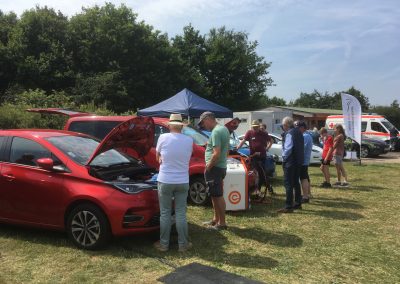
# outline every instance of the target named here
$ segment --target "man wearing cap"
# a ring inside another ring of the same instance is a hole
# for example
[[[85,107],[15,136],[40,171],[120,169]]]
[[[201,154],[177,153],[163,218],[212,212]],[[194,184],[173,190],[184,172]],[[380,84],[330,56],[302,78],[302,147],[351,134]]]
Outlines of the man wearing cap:
[[[205,158],[206,166],[205,175],[205,179],[212,201],[214,212],[213,220],[203,223],[209,226],[209,228],[217,230],[222,230],[227,228],[225,220],[225,212],[226,206],[223,194],[223,180],[226,174],[227,161],[227,157],[229,149],[229,143],[230,135],[228,129],[224,126],[219,125],[215,119],[215,115],[211,112],[205,112],[201,114],[198,125],[208,131],[212,131],[206,147]]]
[[[286,192],[286,200],[285,207],[278,210],[278,213],[291,213],[295,209],[302,209],[301,202],[302,198],[299,177],[300,179],[300,170],[304,162],[304,139],[302,134],[299,129],[294,127],[294,123],[292,117],[285,117],[282,122],[282,127],[284,131],[283,137],[284,139],[282,147],[282,156],[283,160],[282,164],[284,172],[284,184]],[[295,199],[293,203],[293,192],[294,190]]]
[[[310,180],[308,172],[308,167],[309,167],[312,150],[313,142],[313,140],[312,135],[306,132],[307,128],[306,122],[302,121],[296,121],[294,125],[298,128],[303,135],[304,141],[304,161],[300,171],[300,178],[303,195],[302,196],[302,203],[309,203],[310,195],[311,195],[310,188]]]
[[[243,140],[241,141],[237,147],[238,149],[242,147],[245,142],[248,141],[250,148],[250,155],[251,155],[258,172],[261,178],[259,184],[258,194],[259,193],[263,185],[267,186],[267,179],[265,167],[266,161],[266,153],[272,145],[272,141],[270,137],[266,131],[260,131],[260,122],[256,120],[252,120],[252,129],[247,131],[245,135]]]
[[[160,251],[164,252],[168,250],[170,240],[172,201],[175,205],[176,227],[178,234],[178,239],[179,251],[183,252],[191,248],[193,243],[189,242],[188,232],[188,228],[186,216],[187,198],[189,187],[189,162],[192,154],[193,144],[193,139],[181,133],[184,124],[180,114],[171,114],[169,122],[170,133],[163,134],[159,137],[156,148],[156,158],[160,165],[159,172],[157,179],[158,183],[158,191],[160,211],[160,240],[154,244],[154,247]]]

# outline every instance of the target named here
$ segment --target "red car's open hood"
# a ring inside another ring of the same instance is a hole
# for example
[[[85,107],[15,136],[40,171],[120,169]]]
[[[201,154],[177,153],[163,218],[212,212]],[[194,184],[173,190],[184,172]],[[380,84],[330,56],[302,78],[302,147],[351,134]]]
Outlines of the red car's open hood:
[[[150,117],[142,117],[138,116],[130,119],[116,126],[101,142],[88,161],[87,164],[88,165],[92,162],[94,158],[103,153],[111,149],[129,148],[133,150],[137,153],[140,158],[146,155],[153,145],[155,128],[153,119]]]
[[[74,111],[66,109],[58,108],[31,108],[33,109],[28,109],[25,111],[31,112],[45,114],[55,114],[64,115],[70,117],[87,116],[91,115],[90,113]]]

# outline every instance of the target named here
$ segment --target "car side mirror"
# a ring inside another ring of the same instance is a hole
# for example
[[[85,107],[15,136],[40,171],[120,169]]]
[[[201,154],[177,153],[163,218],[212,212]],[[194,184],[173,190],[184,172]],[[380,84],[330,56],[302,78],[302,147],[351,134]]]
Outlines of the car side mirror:
[[[50,158],[41,158],[36,161],[37,165],[41,168],[49,171],[53,171],[54,163],[54,161]]]

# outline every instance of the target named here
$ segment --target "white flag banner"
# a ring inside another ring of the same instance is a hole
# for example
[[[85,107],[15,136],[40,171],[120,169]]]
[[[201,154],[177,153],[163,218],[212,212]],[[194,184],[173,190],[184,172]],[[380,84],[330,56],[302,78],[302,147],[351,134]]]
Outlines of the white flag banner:
[[[347,136],[353,139],[361,145],[361,118],[362,114],[360,102],[355,97],[345,93],[341,93],[342,105],[343,113],[344,127],[346,131]]]

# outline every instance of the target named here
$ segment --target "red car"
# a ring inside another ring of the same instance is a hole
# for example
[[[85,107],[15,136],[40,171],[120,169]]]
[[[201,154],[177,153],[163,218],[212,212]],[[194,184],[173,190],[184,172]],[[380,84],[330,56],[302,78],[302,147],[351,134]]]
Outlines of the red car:
[[[136,117],[122,123],[116,127],[100,142],[92,137],[74,132],[50,130],[0,130],[0,222],[26,225],[67,231],[70,238],[79,248],[94,249],[106,244],[110,237],[155,231],[159,230],[159,210],[157,190],[155,183],[147,182],[153,171],[137,159],[115,149],[128,147],[135,150],[138,156],[145,155],[150,149],[154,139],[154,124],[151,118]]]
[[[115,126],[134,116],[97,116],[86,113],[82,113],[63,109],[53,108],[45,109],[30,109],[27,111],[46,114],[59,114],[68,116],[69,118],[64,127],[65,130],[83,133],[93,136],[99,139],[103,139]],[[189,199],[193,204],[200,205],[205,205],[209,200],[208,193],[204,179],[205,163],[204,157],[205,155],[205,146],[208,140],[203,134],[189,126],[184,126],[182,132],[187,135],[193,138],[194,142],[193,149],[193,154],[190,161],[189,170],[190,180]],[[158,169],[159,165],[156,159],[155,147],[159,136],[164,133],[169,133],[168,118],[153,118],[155,125],[155,136],[153,146],[147,154],[143,157],[139,157],[133,153],[128,148],[123,150],[128,154],[141,159],[149,166]],[[258,181],[257,173],[248,169],[248,187],[251,189],[255,188]]]

